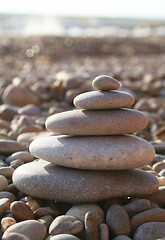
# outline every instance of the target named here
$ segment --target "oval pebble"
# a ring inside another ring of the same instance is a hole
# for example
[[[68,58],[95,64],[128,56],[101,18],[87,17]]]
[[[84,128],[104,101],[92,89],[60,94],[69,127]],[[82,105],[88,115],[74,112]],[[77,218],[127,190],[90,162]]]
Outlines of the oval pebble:
[[[55,216],[59,215],[59,210],[55,209],[51,207],[40,207],[34,211],[34,214],[36,218],[37,218],[47,215],[52,215],[50,216],[57,217]]]
[[[131,217],[136,214],[143,211],[151,208],[151,204],[149,200],[145,199],[140,199],[136,201],[134,201],[128,204],[123,206],[127,212],[129,216],[130,217]]]
[[[75,217],[74,216],[64,215],[59,215],[61,216],[56,217],[52,223],[51,224],[49,228],[49,234],[52,235],[63,234],[67,233],[68,234],[72,234],[74,235],[80,233],[83,229],[83,223]]]
[[[0,194],[0,199],[4,198],[8,198],[10,202],[13,202],[15,199],[15,195],[13,193],[5,191],[1,191]]]
[[[5,161],[8,165],[9,164],[13,161],[19,159],[26,163],[26,162],[30,162],[34,160],[34,157],[27,151],[18,151],[20,152],[15,152],[6,158]]]
[[[23,202],[19,201],[15,201],[11,203],[10,209],[12,213],[15,218],[21,220],[25,220],[34,219],[34,217],[33,213],[31,209],[28,205]]]
[[[2,175],[0,175],[0,192],[6,189],[8,185],[8,182],[6,177]]]
[[[10,209],[10,202],[8,198],[4,198],[0,199],[0,216],[1,216],[7,211]]]
[[[130,221],[131,223],[131,229],[133,233],[140,225],[141,225],[146,222],[165,222],[165,209],[158,208],[154,208],[152,209],[146,210],[140,213],[133,216]]]
[[[23,235],[31,240],[33,239],[38,240],[43,240],[45,237],[46,233],[46,229],[44,225],[44,224],[41,223],[35,220],[27,220],[15,224],[9,227],[5,232],[2,238],[4,240],[8,240],[9,233],[10,234],[15,233],[21,234]]]
[[[99,225],[99,239],[102,240],[109,240],[109,230],[107,224],[103,223]]]
[[[145,223],[139,226],[136,231],[133,237],[133,240],[149,240],[154,239],[152,240],[164,239],[165,235],[165,223],[161,222],[148,222],[146,223]]]
[[[106,216],[106,222],[108,226],[110,231],[114,236],[121,235],[125,235],[129,236],[131,229],[130,221],[127,213],[125,209],[121,206],[117,204],[113,204],[108,210]]]
[[[73,102],[76,107],[80,109],[96,110],[103,109],[118,109],[128,107],[133,105],[134,101],[134,97],[130,94],[125,92],[119,91],[92,91],[90,92],[83,93],[79,95],[78,95],[74,98],[74,102]]]
[[[67,211],[66,215],[74,216],[75,217],[81,221],[84,222],[85,218],[85,214],[89,211],[94,212],[95,214],[95,216],[97,224],[101,224],[104,220],[104,214],[103,210],[99,207],[100,206],[94,203],[88,204],[88,203],[86,204],[80,204],[74,205]]]
[[[12,175],[14,171],[15,170],[11,167],[0,167],[0,175],[2,175],[6,177],[6,178],[10,178]]]
[[[120,88],[120,83],[114,78],[110,76],[104,75],[99,75],[101,76],[97,76],[92,82],[92,85],[95,89],[100,90],[115,90],[119,88]]]
[[[4,217],[1,221],[1,226],[2,232],[5,232],[7,228],[16,223],[16,220],[12,217]]]

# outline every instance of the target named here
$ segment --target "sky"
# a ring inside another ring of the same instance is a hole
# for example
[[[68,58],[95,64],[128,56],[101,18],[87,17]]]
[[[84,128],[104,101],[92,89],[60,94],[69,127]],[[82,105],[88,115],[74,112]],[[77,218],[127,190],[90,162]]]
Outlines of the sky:
[[[22,0],[2,0],[0,4],[0,13],[26,14],[50,15],[61,16],[89,16],[112,17],[120,17],[135,18],[156,19],[165,19],[165,0],[105,0],[85,0],[81,1],[77,0],[27,0],[26,1]]]

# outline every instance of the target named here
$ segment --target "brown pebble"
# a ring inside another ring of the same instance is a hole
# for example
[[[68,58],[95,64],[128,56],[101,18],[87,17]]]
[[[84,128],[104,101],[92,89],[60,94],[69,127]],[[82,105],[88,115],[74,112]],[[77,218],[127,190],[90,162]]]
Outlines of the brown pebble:
[[[155,203],[162,207],[165,207],[165,196],[164,198],[165,194],[165,186],[161,186],[155,193],[148,195],[143,196],[143,198],[147,199],[151,202]]]
[[[13,201],[15,202],[11,203],[10,209],[12,213],[15,218],[21,220],[25,220],[34,219],[34,216],[32,211],[30,207],[23,202],[19,201]]]
[[[98,227],[96,220],[95,213],[90,211],[88,211],[85,215],[85,232],[86,240],[99,240],[99,235],[97,225]]]
[[[0,199],[0,216],[1,216],[7,211],[10,209],[10,202],[8,198],[4,198]]]
[[[146,210],[140,213],[133,216],[130,221],[131,223],[131,229],[133,233],[138,227],[139,226],[144,223],[149,222],[165,222],[165,209],[158,208],[154,208],[152,209]]]
[[[121,206],[117,204],[113,204],[108,210],[106,216],[106,222],[108,226],[110,231],[114,236],[121,235],[125,235],[129,236],[131,230],[130,221],[126,210]]]
[[[151,204],[149,200],[143,199],[139,199],[141,200],[134,201],[128,204],[123,206],[127,212],[129,217],[131,217],[136,214],[143,211],[151,208]]]
[[[159,173],[161,170],[165,169],[165,162],[160,162],[156,163],[152,166],[155,171]]]
[[[56,209],[51,208],[53,207],[41,207],[39,208],[35,211],[34,212],[35,217],[38,218],[39,218],[46,215],[50,215],[54,217],[57,217],[55,216],[59,215],[59,211]]]
[[[2,232],[5,232],[7,228],[16,223],[15,219],[12,217],[4,217],[1,221],[1,226]]]
[[[99,225],[99,240],[109,240],[109,230],[107,224],[103,223]]]

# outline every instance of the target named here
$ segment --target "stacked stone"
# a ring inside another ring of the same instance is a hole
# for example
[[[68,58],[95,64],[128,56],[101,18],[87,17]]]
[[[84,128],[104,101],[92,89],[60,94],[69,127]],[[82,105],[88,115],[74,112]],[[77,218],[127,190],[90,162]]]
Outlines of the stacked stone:
[[[106,199],[117,197],[123,197],[144,195],[154,193],[158,188],[158,182],[155,176],[142,170],[135,169],[151,162],[155,154],[154,149],[150,143],[140,138],[133,135],[129,135],[141,130],[147,126],[147,120],[144,114],[138,111],[127,108],[134,104],[134,97],[128,93],[117,90],[121,85],[116,79],[102,75],[93,80],[92,85],[96,90],[78,95],[74,100],[74,105],[79,109],[56,114],[48,118],[46,122],[46,126],[48,130],[58,135],[51,136],[35,140],[31,143],[30,148],[31,153],[41,159],[37,161],[23,165],[16,169],[13,175],[13,181],[16,187],[23,192],[36,197],[50,199],[65,202],[78,202],[76,203],[97,202]]]

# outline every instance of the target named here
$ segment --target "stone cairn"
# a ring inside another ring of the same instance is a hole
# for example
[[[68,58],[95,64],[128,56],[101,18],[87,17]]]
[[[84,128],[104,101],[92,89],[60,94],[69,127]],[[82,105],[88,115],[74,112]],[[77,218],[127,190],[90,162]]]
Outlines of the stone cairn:
[[[155,176],[137,168],[151,162],[155,154],[154,149],[150,143],[132,134],[143,129],[147,126],[147,120],[144,114],[138,111],[127,108],[134,104],[134,98],[131,94],[117,90],[121,84],[114,78],[102,75],[95,78],[92,83],[95,90],[78,95],[74,100],[74,104],[78,109],[59,113],[49,117],[46,122],[46,128],[55,134],[48,137],[38,139],[33,141],[30,146],[30,152],[40,160],[25,164],[16,169],[13,175],[13,181],[16,187],[21,191],[29,195],[33,196],[57,201],[82,204],[87,203],[96,203],[100,201],[117,197],[127,197],[142,196],[156,192],[158,188],[158,182]]]

